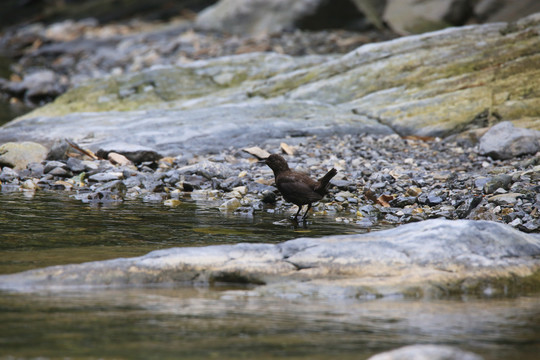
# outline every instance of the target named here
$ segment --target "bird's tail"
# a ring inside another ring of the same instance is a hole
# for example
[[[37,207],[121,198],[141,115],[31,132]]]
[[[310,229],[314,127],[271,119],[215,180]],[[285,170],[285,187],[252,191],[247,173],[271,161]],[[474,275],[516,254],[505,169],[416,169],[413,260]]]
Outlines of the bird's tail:
[[[333,167],[331,170],[320,179],[319,180],[320,185],[318,187],[315,191],[321,193],[325,194],[328,189],[330,180],[337,174],[337,170]]]

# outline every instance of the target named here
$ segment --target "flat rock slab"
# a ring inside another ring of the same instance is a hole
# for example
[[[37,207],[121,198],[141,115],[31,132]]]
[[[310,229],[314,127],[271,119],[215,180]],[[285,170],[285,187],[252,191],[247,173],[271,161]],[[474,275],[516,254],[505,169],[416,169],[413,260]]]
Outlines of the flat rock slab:
[[[58,139],[68,138],[94,149],[102,145],[111,148],[118,142],[146,146],[164,155],[175,155],[185,147],[195,148],[191,152],[211,152],[227,146],[254,146],[269,138],[279,139],[304,133],[316,135],[335,134],[346,129],[355,133],[396,133],[400,135],[447,136],[470,129],[487,127],[502,118],[525,128],[539,128],[540,109],[539,84],[531,80],[540,76],[540,14],[534,14],[515,23],[496,23],[455,28],[365,45],[343,56],[312,56],[294,57],[272,53],[239,55],[194,62],[186,65],[152,68],[136,73],[93,80],[69,91],[51,103],[28,114],[0,128],[0,142],[26,140],[49,144]]]
[[[374,297],[395,295],[436,297],[451,294],[473,293],[496,294],[528,286],[540,286],[540,237],[519,232],[509,226],[493,222],[460,220],[452,221],[438,219],[405,225],[389,230],[364,234],[297,239],[278,244],[242,244],[189,248],[177,248],[155,251],[141,257],[94,262],[75,265],[57,266],[0,276],[0,289],[19,291],[66,289],[80,287],[116,287],[174,283],[188,284],[226,282],[260,285],[252,291],[264,295],[280,296],[349,297]]]
[[[175,110],[159,109],[127,112],[79,113],[54,118],[38,117],[11,122],[0,129],[0,144],[3,139],[33,140],[49,145],[59,138],[70,138],[79,144],[96,152],[100,149],[113,149],[124,148],[131,144],[146,147],[166,156],[175,156],[185,150],[191,153],[204,153],[210,151],[219,151],[232,145],[240,147],[252,144],[261,144],[272,139],[280,139],[290,136],[320,136],[336,134],[360,134],[364,133],[387,134],[394,133],[390,128],[364,116],[354,114],[350,111],[340,110],[326,104],[315,104],[303,101],[255,101],[241,104],[216,106],[205,108],[185,110]]]

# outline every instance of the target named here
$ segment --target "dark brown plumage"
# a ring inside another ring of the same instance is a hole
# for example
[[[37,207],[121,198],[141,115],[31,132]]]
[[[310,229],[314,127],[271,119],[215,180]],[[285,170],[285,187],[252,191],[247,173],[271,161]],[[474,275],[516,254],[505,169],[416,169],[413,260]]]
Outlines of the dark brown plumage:
[[[274,171],[276,185],[285,200],[298,206],[299,208],[294,218],[296,219],[302,210],[303,205],[309,205],[302,219],[305,220],[312,205],[312,203],[321,200],[328,191],[331,179],[337,174],[337,170],[333,168],[325,175],[317,181],[311,179],[308,175],[291,170],[283,157],[277,154],[271,154],[264,162]]]

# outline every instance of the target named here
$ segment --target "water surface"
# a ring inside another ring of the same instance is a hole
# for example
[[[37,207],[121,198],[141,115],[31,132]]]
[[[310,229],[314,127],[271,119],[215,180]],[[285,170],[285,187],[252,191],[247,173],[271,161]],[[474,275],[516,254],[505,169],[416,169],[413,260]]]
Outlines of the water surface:
[[[537,360],[540,352],[540,294],[514,294],[505,298],[458,297],[439,300],[391,298],[367,300],[353,299],[315,299],[307,297],[262,297],[246,287],[169,286],[116,289],[100,289],[54,292],[16,293],[0,292],[0,358],[153,359],[365,359],[374,354],[412,344],[434,344],[451,345],[477,353],[487,359]],[[135,201],[107,207],[93,207],[63,194],[40,192],[30,199],[19,193],[0,193],[0,275],[44,266],[141,255],[153,250],[178,246],[198,246],[244,242],[278,242],[298,237],[366,231],[353,225],[338,223],[331,217],[314,217],[306,229],[282,221],[286,214],[257,213],[252,217],[222,214],[214,207],[184,199],[181,205],[175,208]]]

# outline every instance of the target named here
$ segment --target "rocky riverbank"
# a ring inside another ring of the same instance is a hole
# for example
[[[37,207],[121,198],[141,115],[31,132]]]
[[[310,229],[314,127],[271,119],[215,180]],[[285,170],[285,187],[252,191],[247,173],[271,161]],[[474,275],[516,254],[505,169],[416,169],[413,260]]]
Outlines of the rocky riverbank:
[[[285,153],[290,166],[317,178],[333,167],[339,171],[329,195],[315,206],[311,221],[315,221],[318,215],[331,213],[339,222],[356,223],[359,227],[370,228],[388,224],[392,226],[435,218],[489,220],[505,223],[525,232],[540,232],[540,154],[494,160],[495,155],[488,156],[478,153],[493,131],[481,137],[479,145],[472,146],[470,138],[456,137],[447,139],[410,137],[404,138],[394,135],[345,135],[326,137],[291,137],[282,142],[270,141],[262,145],[261,153]],[[255,216],[262,211],[283,213],[284,220],[297,209],[292,204],[284,202],[275,186],[272,172],[267,166],[257,163],[257,149],[229,147],[213,154],[194,154],[185,152],[175,157],[162,157],[151,150],[118,148],[98,151],[94,160],[64,142],[59,144],[51,151],[42,150],[43,162],[32,160],[22,167],[12,163],[15,169],[5,166],[0,174],[2,192],[23,191],[30,196],[36,191],[50,190],[63,191],[86,203],[101,204],[139,199],[150,202],[161,202],[165,206],[177,206],[185,197],[200,200],[223,211],[243,216]],[[19,159],[29,152],[28,148],[18,149],[14,147],[1,156],[0,160]]]

